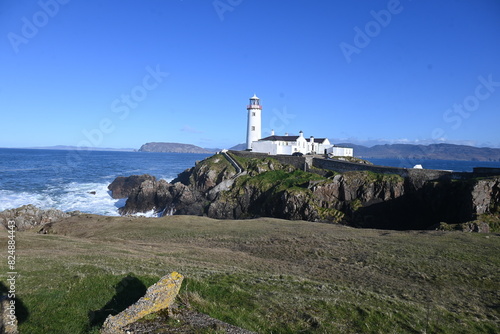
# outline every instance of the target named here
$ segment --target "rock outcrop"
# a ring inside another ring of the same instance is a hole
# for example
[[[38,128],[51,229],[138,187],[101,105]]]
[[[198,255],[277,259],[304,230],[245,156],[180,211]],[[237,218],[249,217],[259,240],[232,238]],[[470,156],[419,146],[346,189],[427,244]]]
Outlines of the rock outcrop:
[[[127,177],[122,176],[118,177],[108,186],[108,190],[110,190],[112,198],[116,199],[127,198],[131,193],[139,188],[144,181],[149,180],[154,180],[156,179],[152,176],[146,174],[144,175],[134,175]]]
[[[18,334],[18,321],[16,315],[15,303],[11,303],[11,299],[6,295],[2,295],[4,296],[0,296],[0,333],[5,334]]]
[[[45,225],[55,222],[67,217],[80,214],[79,212],[71,212],[67,213],[59,210],[53,209],[44,210],[36,207],[30,204],[18,208],[6,210],[0,213],[0,224],[6,227],[9,221],[15,221],[16,229],[20,231],[36,228],[41,228]]]
[[[180,289],[183,280],[183,276],[176,272],[174,272],[165,276],[156,283],[147,289],[146,294],[135,303],[120,313],[115,316],[109,316],[105,321],[100,333],[107,334],[115,334],[124,332],[122,328],[152,313],[167,309],[172,305]]]
[[[340,174],[325,170],[312,169],[308,172],[269,157],[248,158],[233,156],[245,171],[238,175],[233,165],[221,153],[206,159],[182,173],[171,183],[150,177],[132,190],[124,207],[120,209],[122,215],[153,210],[160,215],[179,214],[204,215],[219,219],[240,219],[264,216],[296,220],[335,222],[360,227],[402,229],[425,229],[441,222],[460,223],[471,221],[484,214],[497,214],[500,209],[500,177],[493,178],[458,180],[427,180],[416,177],[404,177],[392,174],[379,174],[367,171],[353,171]]]

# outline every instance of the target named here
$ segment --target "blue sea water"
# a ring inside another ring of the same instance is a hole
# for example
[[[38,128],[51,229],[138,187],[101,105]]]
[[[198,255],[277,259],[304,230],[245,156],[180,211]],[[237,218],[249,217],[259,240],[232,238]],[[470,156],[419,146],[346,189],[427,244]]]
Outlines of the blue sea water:
[[[127,176],[137,174],[149,174],[161,179],[170,181],[182,171],[195,165],[195,161],[205,159],[210,154],[192,154],[92,151],[48,150],[20,149],[0,149],[0,211],[28,204],[33,204],[43,209],[54,208],[64,211],[71,211],[78,210],[84,212],[105,215],[118,215],[117,209],[124,205],[124,200],[115,200],[110,196],[107,186],[118,176]]]
[[[468,161],[440,160],[411,159],[410,159],[366,159],[376,165],[404,168],[412,168],[419,163],[425,169],[447,170],[459,172],[472,172],[474,167],[491,167],[500,168],[500,162]]]
[[[105,215],[118,215],[117,209],[124,205],[124,200],[114,200],[110,195],[107,186],[118,176],[127,176],[137,174],[149,174],[161,179],[170,181],[182,171],[195,165],[195,161],[205,159],[209,154],[185,154],[163,153],[79,151],[18,149],[0,149],[0,211],[7,209],[16,208],[30,203],[45,209],[54,208],[64,211],[71,211],[78,210],[84,212]],[[374,164],[398,167],[412,167],[416,164],[422,164],[424,168],[463,171],[472,171],[472,167],[500,167],[500,162],[483,162],[432,160],[415,161],[391,159],[370,159]]]

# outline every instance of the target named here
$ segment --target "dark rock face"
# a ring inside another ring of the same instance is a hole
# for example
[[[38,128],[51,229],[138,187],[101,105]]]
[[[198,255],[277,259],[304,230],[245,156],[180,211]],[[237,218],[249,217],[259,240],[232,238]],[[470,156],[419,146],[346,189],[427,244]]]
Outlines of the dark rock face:
[[[243,160],[245,172],[235,178],[236,170],[222,155],[214,155],[182,173],[170,184],[163,180],[158,181],[151,177],[145,179],[137,186],[139,178],[114,180],[119,184],[131,184],[126,205],[119,210],[123,215],[154,210],[160,215],[182,214],[203,215],[218,219],[243,219],[263,216],[297,220],[335,222],[360,227],[396,229],[425,229],[442,222],[460,224],[472,221],[480,215],[499,212],[500,206],[500,178],[428,181],[416,178],[359,171],[324,176],[329,173],[308,173],[294,167],[269,158],[249,159]],[[471,230],[485,230],[484,226],[471,226]]]
[[[146,180],[130,195],[124,207],[119,209],[120,214],[131,214],[139,212],[148,212],[152,210],[162,215],[182,214],[189,215],[203,215],[203,207],[202,205],[203,199],[200,193],[181,183],[170,184],[164,180]]]
[[[121,214],[131,214],[139,212],[147,212],[153,210],[161,215],[177,214],[192,215],[204,215],[206,203],[210,195],[210,191],[214,188],[235,175],[234,168],[220,155],[214,155],[208,162],[200,164],[183,172],[170,184],[163,180],[157,181],[154,177],[149,176],[139,183],[138,176],[131,176],[131,181],[126,178],[117,178],[108,188],[112,190],[112,185],[116,182],[117,185],[126,184],[132,184],[129,191],[127,201],[124,207],[119,209]]]
[[[156,178],[149,175],[145,174],[143,175],[134,175],[127,177],[122,176],[118,177],[108,186],[108,190],[110,190],[112,194],[112,198],[117,199],[125,198],[129,197],[131,193],[139,187],[140,187],[143,182],[147,180],[156,180]]]

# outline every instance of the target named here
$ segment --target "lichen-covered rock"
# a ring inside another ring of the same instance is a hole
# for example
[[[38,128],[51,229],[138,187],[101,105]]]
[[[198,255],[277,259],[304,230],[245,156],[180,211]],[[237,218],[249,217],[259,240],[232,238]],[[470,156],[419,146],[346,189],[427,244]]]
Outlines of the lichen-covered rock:
[[[500,178],[495,178],[493,179],[480,179],[473,187],[471,193],[473,209],[476,215],[480,215],[486,213],[497,211],[500,205]]]
[[[18,321],[16,317],[15,304],[10,302],[12,300],[5,295],[0,297],[0,312],[1,316],[0,321],[0,333],[5,334],[18,334]]]
[[[122,312],[114,316],[109,316],[105,321],[101,330],[101,333],[106,334],[112,334],[123,333],[122,328],[146,316],[146,315],[167,309],[172,305],[180,289],[183,280],[183,276],[176,272],[174,272],[165,276],[156,283],[147,289],[146,294],[135,303]]]

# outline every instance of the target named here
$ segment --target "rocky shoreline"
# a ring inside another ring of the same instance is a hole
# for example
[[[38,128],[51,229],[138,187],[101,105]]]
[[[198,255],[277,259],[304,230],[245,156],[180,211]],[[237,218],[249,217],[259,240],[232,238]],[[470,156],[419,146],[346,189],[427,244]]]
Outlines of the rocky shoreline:
[[[36,229],[41,233],[45,233],[45,229],[53,223],[69,217],[81,215],[81,212],[77,211],[70,212],[69,213],[54,209],[43,210],[31,204],[28,205],[25,205],[18,208],[5,210],[0,213],[0,225],[6,227],[9,221],[14,221],[17,230],[20,231]]]
[[[427,180],[391,174],[380,174],[367,171],[352,171],[341,173],[315,168],[304,171],[295,165],[264,156],[252,158],[234,155],[230,158],[224,153],[209,157],[181,173],[170,183],[150,175],[135,175],[116,178],[108,187],[114,199],[127,198],[125,206],[118,209],[121,216],[154,211],[157,216],[174,215],[188,215],[205,216],[217,219],[245,219],[265,217],[333,223],[338,223],[355,227],[404,230],[415,229],[431,229],[458,230],[474,232],[488,232],[498,230],[500,225],[500,176],[455,180],[451,179]],[[77,212],[67,213],[52,209],[44,210],[28,205],[20,208],[0,212],[0,223],[6,227],[8,220],[15,220],[17,230],[38,229],[41,234],[53,222],[81,213]]]

